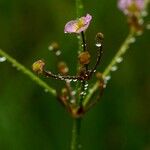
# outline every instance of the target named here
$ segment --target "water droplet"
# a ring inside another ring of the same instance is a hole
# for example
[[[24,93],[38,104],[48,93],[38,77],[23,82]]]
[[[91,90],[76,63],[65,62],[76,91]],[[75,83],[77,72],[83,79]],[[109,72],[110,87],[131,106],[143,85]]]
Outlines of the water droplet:
[[[78,79],[73,79],[73,82],[76,82],[77,80]]]
[[[129,42],[132,43],[134,43],[136,41],[135,37],[132,37]]]
[[[95,43],[96,47],[101,47],[102,46],[101,43],[96,43],[96,45]]]
[[[92,71],[95,73],[96,71],[97,70]]]
[[[71,98],[70,103],[75,104],[75,100],[73,98],[72,100]]]
[[[88,84],[85,84],[85,87],[88,87]]]
[[[81,92],[80,95],[84,95],[84,92]]]
[[[119,68],[117,66],[113,66],[111,69],[111,71],[115,71]]]
[[[57,57],[58,56],[61,55],[61,51],[59,50],[55,53]]]
[[[145,17],[148,15],[148,12],[144,10],[144,11],[141,12],[141,14],[144,18]]]
[[[139,24],[142,25],[144,24],[144,20],[142,18],[138,20]]]
[[[47,93],[48,91],[48,89],[46,89],[43,91]]]
[[[76,93],[76,91],[72,91],[72,95],[75,95]]]
[[[51,46],[48,47],[49,51],[53,51],[54,47],[53,49],[53,46],[49,45]]]
[[[103,88],[106,88],[108,86],[105,84],[104,83]]]
[[[84,90],[87,90],[89,88],[85,87]]]
[[[82,145],[80,143],[78,146],[78,149],[82,149]]]
[[[6,61],[6,57],[0,57],[0,62],[5,62]]]
[[[150,30],[150,24],[147,24],[146,27],[146,29]]]
[[[11,64],[13,65],[11,66],[15,68],[17,66],[15,64]]]
[[[116,57],[116,62],[119,63],[120,63],[124,60],[123,59],[122,57],[118,57],[117,59]]]
[[[66,31],[63,33],[68,33]]]
[[[111,76],[106,76],[105,79],[107,81],[111,79]]]

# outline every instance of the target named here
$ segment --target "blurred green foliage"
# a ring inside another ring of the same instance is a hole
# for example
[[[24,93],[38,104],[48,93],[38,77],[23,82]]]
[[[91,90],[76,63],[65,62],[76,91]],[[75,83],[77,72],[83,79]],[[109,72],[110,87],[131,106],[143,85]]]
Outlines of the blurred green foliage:
[[[110,81],[101,101],[94,109],[87,113],[83,121],[82,130],[82,141],[84,150],[150,150],[150,68],[150,63],[149,59],[150,55],[150,44],[148,43],[150,38],[150,32],[146,31],[143,36],[139,37],[134,45],[132,45],[125,57],[125,61],[119,66],[119,70],[112,75],[112,80]],[[68,150],[71,137],[71,133],[72,119],[57,101],[57,99],[46,93],[26,76],[15,69],[9,63],[5,62],[0,64],[0,150]],[[65,23],[70,20],[75,18],[75,1],[65,0],[13,0],[0,0],[0,47],[10,54],[27,67],[31,68],[32,63],[39,58],[45,59],[49,68],[56,73],[56,61],[54,55],[49,52],[47,48],[51,42],[58,41],[61,46],[64,58],[69,65],[71,74],[75,73],[77,42],[76,37],[71,35],[65,35],[63,32]],[[117,8],[117,0],[108,1],[102,0],[84,1],[85,7],[85,14],[89,12],[93,17],[92,23],[87,32],[87,39],[90,46],[91,54],[94,48],[94,42],[95,34],[99,31],[105,34],[105,51],[99,71],[103,71],[121,44],[128,33],[128,29],[125,18],[121,12]],[[46,79],[49,84],[58,89],[62,82]]]

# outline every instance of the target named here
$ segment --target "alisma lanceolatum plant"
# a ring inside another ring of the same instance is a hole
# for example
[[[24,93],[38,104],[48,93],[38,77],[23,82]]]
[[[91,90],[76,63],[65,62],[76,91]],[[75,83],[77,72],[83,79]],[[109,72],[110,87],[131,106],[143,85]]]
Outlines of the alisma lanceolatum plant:
[[[58,73],[54,74],[50,69],[47,69],[46,64],[48,64],[41,59],[33,63],[32,67],[33,71],[39,75],[44,76],[48,78],[52,78],[55,80],[62,80],[64,86],[60,89],[55,89],[51,87],[37,76],[22,65],[13,58],[6,53],[0,49],[0,62],[8,61],[12,63],[17,68],[30,77],[30,78],[41,86],[58,99],[59,101],[64,107],[71,115],[74,121],[73,123],[72,138],[70,150],[76,150],[81,148],[80,141],[80,129],[81,121],[87,111],[93,107],[100,100],[109,80],[110,80],[112,72],[118,70],[118,64],[123,61],[123,56],[129,48],[130,44],[135,43],[136,37],[142,35],[148,25],[144,22],[144,18],[147,14],[147,7],[150,0],[118,0],[118,7],[123,13],[127,19],[128,24],[129,28],[129,33],[127,37],[109,64],[102,73],[97,70],[97,69],[100,64],[103,52],[104,42],[104,33],[98,32],[95,36],[95,49],[90,53],[87,45],[85,33],[88,28],[92,22],[92,15],[88,14],[83,14],[83,5],[81,0],[76,0],[77,17],[67,23],[64,28],[64,34],[71,34],[68,36],[77,36],[78,40],[78,47],[77,51],[78,57],[72,59],[78,59],[77,70],[73,75],[69,75],[69,69],[65,61],[60,59],[61,51],[60,51],[58,43],[54,42],[49,46],[49,50],[53,52],[56,56],[58,60]],[[94,55],[95,52],[97,55],[93,66],[90,65],[91,59]],[[92,78],[96,78],[96,82],[94,84]]]

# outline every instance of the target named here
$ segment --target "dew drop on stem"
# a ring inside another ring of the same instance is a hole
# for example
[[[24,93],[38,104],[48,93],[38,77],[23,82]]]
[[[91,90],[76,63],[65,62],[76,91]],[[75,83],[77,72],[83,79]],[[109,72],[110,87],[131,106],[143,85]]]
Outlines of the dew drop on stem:
[[[6,57],[0,57],[0,62],[5,62],[6,61]]]
[[[112,66],[111,71],[115,71],[119,68],[117,66]]]
[[[101,43],[96,43],[96,45],[95,43],[96,47],[101,47]]]
[[[117,59],[116,57],[116,62],[119,63],[120,63],[124,60],[123,59],[122,57],[118,57]]]

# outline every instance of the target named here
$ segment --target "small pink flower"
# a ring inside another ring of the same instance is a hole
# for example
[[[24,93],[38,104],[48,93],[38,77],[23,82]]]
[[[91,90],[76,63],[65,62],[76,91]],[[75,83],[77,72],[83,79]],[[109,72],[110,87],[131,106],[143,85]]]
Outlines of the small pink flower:
[[[131,15],[139,13],[144,9],[144,0],[119,0],[118,5],[119,9],[123,11],[125,13],[123,14],[130,15]]]
[[[86,30],[87,29],[89,25],[91,20],[92,20],[92,16],[88,14],[84,17],[82,17],[76,20],[72,20],[68,22],[65,26],[64,32],[67,33],[81,33],[81,32]]]

